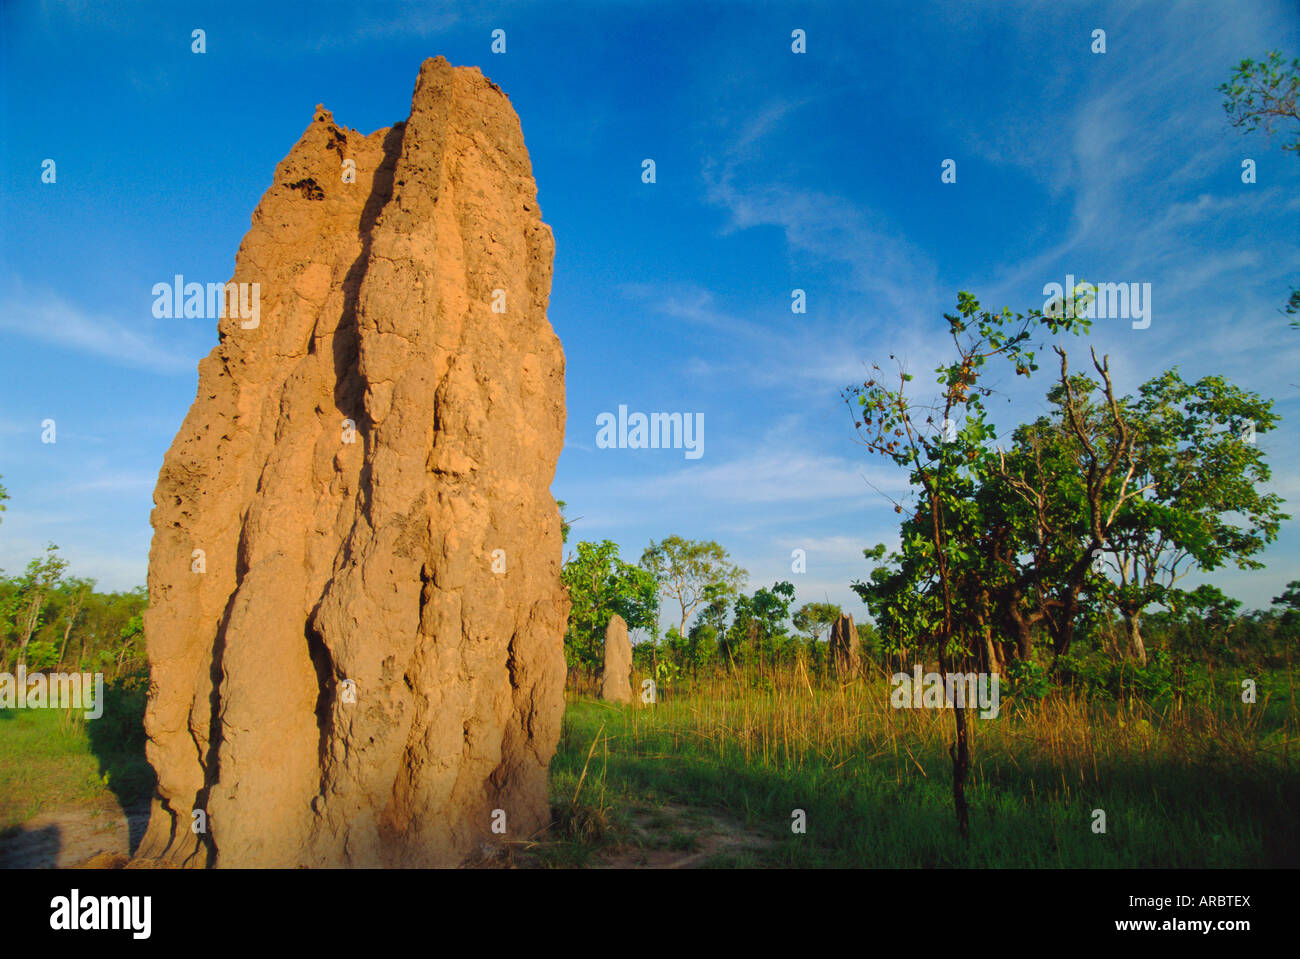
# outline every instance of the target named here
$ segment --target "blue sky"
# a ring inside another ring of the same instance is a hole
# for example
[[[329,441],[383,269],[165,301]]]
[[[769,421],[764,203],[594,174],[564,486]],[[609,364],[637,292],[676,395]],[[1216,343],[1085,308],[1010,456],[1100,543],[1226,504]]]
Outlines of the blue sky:
[[[1277,310],[1300,277],[1300,159],[1264,137],[1229,129],[1215,88],[1241,59],[1274,48],[1300,54],[1300,7],[1291,2],[936,4],[891,4],[348,4],[293,4],[5,3],[0,14],[0,213],[0,474],[12,497],[0,523],[0,567],[14,573],[52,540],[82,573],[113,589],[145,582],[152,489],[162,457],[195,395],[197,362],[216,342],[214,321],[153,318],[151,287],[176,275],[223,282],[271,174],[323,102],[341,124],[368,132],[405,117],[418,66],[429,55],[480,68],[507,92],[520,116],[557,254],[549,316],[567,352],[568,430],[553,489],[577,519],[575,537],[616,540],[632,562],[651,539],[673,534],[719,540],[750,573],[751,588],[789,578],[800,602],[829,599],[862,616],[848,583],[867,572],[861,549],[896,539],[896,514],[881,492],[899,493],[901,478],[858,446],[839,391],[894,352],[923,374],[942,361],[943,312],[968,288],[987,306],[1041,307],[1043,285],[1075,277],[1152,284],[1151,327],[1099,319],[1087,344],[1108,356],[1122,391],[1175,364],[1187,380],[1215,372],[1276,400],[1283,426],[1263,438],[1281,495],[1300,499],[1300,336]],[[596,416],[618,409],[704,414],[704,453],[596,448]],[[1258,573],[1219,572],[1212,581],[1255,608],[1300,576],[1300,534],[1290,521]],[[1047,364],[1029,384],[1010,382],[991,408],[1004,428],[1039,414],[1052,371]],[[806,290],[808,313],[791,313],[792,289]],[[206,30],[207,53],[190,52],[192,29]],[[1257,161],[1257,183],[1241,183],[1242,159]],[[791,550],[806,550],[807,573],[791,573]],[[941,183],[941,161],[956,160],[957,183]],[[791,53],[793,29],[806,30],[807,54]],[[56,160],[57,183],[41,183],[43,159]],[[40,442],[44,419],[57,421],[57,443]],[[506,30],[506,53],[489,52],[495,28]],[[1106,30],[1106,53],[1091,53],[1093,29]],[[655,159],[657,183],[641,182],[644,158]]]

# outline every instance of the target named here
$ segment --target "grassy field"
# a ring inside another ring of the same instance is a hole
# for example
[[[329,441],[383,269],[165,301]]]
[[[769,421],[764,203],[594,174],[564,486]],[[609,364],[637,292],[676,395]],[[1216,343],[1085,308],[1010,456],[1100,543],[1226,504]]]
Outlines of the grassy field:
[[[551,865],[593,864],[612,857],[652,863],[666,849],[718,849],[690,863],[701,866],[846,867],[986,866],[1001,867],[1212,867],[1300,865],[1300,788],[1294,703],[1279,708],[1290,678],[1274,677],[1258,705],[1243,705],[1229,685],[1216,709],[1174,701],[1159,709],[1139,700],[1089,704],[1077,695],[1059,692],[1022,704],[1005,701],[999,719],[973,720],[969,847],[956,835],[948,752],[953,723],[951,711],[892,709],[886,678],[821,689],[795,674],[761,689],[743,681],[713,680],[648,707],[616,707],[584,697],[571,697],[551,775],[558,833],[540,854]],[[1106,833],[1093,833],[1094,809],[1105,810]],[[794,810],[805,811],[806,833],[792,832]]]
[[[0,709],[0,839],[38,815],[67,807],[117,804],[123,807],[150,797],[155,777],[144,756],[143,718],[144,689],[109,689],[102,718],[87,722],[77,710],[37,709]]]
[[[1298,723],[1289,673],[1262,676],[1258,704],[1244,705],[1230,680],[1188,702],[1173,697],[1157,705],[1137,697],[1094,697],[1054,689],[1041,699],[1004,695],[998,719],[973,719],[969,846],[957,836],[951,795],[951,711],[890,708],[888,682],[883,676],[842,685],[813,681],[799,669],[774,678],[730,676],[667,689],[656,706],[613,706],[570,691],[551,778],[555,822],[548,834],[516,845],[516,864],[556,867],[921,867],[934,866],[1085,867],[1300,866]],[[149,796],[154,779],[143,755],[143,689],[112,695],[104,718],[88,724],[57,710],[0,710],[0,841],[40,815],[75,807],[127,807]],[[1106,833],[1093,832],[1095,809],[1106,812]],[[795,810],[803,810],[806,832],[792,832]]]

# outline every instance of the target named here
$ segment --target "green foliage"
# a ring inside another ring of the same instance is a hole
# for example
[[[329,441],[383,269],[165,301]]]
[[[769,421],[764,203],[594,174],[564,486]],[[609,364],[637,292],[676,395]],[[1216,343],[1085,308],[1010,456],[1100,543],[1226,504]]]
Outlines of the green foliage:
[[[621,561],[617,544],[606,539],[600,543],[580,542],[577,547],[577,554],[564,565],[561,578],[569,590],[571,609],[565,639],[566,659],[570,668],[598,669],[603,662],[604,633],[612,615],[618,614],[627,622],[629,629],[654,629],[657,616],[657,593],[655,581],[647,571]]]
[[[1300,115],[1297,111],[1297,94],[1300,90],[1300,59],[1293,59],[1288,66],[1280,50],[1267,52],[1264,61],[1243,59],[1229,80],[1217,88],[1225,97],[1223,105],[1231,124],[1249,133],[1261,128],[1271,136],[1279,122],[1287,119],[1300,121]],[[1295,141],[1283,145],[1283,151],[1300,151],[1300,135]]]
[[[906,391],[912,377],[899,363],[896,387],[874,377],[845,391],[844,397],[867,448],[906,470],[917,501],[910,510],[898,501],[894,510],[903,515],[900,550],[886,557],[884,545],[865,551],[866,558],[884,562],[873,570],[869,580],[852,584],[881,627],[886,649],[934,650],[941,656],[983,656],[993,611],[989,585],[1006,579],[988,535],[1004,527],[990,522],[987,511],[1002,506],[976,495],[999,462],[991,444],[997,435],[982,402],[992,391],[979,381],[990,359],[998,358],[1023,377],[1038,369],[1029,341],[1035,332],[1079,332],[1090,323],[1077,308],[1019,314],[983,311],[973,294],[959,292],[957,312],[944,315],[956,357],[936,370],[939,395],[917,402]]]
[[[58,659],[58,650],[53,642],[43,641],[37,641],[29,643],[26,653],[26,668],[31,672],[42,672],[55,669]]]
[[[663,661],[671,663],[680,671],[689,671],[693,676],[717,663],[718,655],[718,628],[712,623],[698,618],[685,638],[679,633],[676,626],[670,627],[665,637],[663,646],[659,651]]]
[[[1300,625],[1300,580],[1293,580],[1288,583],[1286,589],[1282,595],[1272,600],[1273,605],[1282,606],[1281,621],[1285,626],[1292,628]]]
[[[998,350],[987,313],[976,348],[954,336],[962,363],[939,370],[946,390],[937,404],[921,408],[871,380],[855,391],[870,447],[908,468],[917,501],[901,521],[899,550],[887,556],[883,544],[863,552],[874,565],[868,580],[852,586],[877,619],[886,651],[933,648],[991,663],[1031,658],[1034,636],[1045,633],[1057,655],[1067,652],[1077,633],[1122,612],[1130,649],[1139,661],[1146,657],[1139,622],[1148,607],[1188,604],[1223,621],[1226,597],[1182,592],[1175,584],[1193,571],[1211,571],[1230,563],[1247,570],[1261,567],[1254,557],[1276,538],[1285,515],[1279,495],[1264,492],[1271,477],[1259,438],[1277,426],[1273,403],[1213,375],[1188,384],[1172,369],[1150,380],[1132,397],[1115,396],[1106,360],[1092,359],[1099,379],[1071,372],[1062,348],[1059,379],[1048,392],[1049,413],[1013,431],[1010,449],[990,449],[991,430],[976,402],[981,391],[969,370],[978,369],[971,350]],[[923,409],[942,409],[948,436],[917,427]],[[1018,371],[1032,369],[1032,360],[1007,350]],[[962,429],[952,428],[951,409],[963,409]]]
[[[561,524],[562,544],[567,544],[569,535],[571,530],[571,523],[565,515],[565,511],[567,504],[564,500],[557,500],[556,503],[560,516]]]
[[[1052,686],[1048,671],[1039,663],[1033,660],[1018,660],[1010,664],[1004,676],[1006,688],[1003,694],[1011,706],[1020,707],[1026,704],[1041,702],[1048,694]]]
[[[1209,678],[1202,672],[1193,668],[1181,657],[1162,649],[1156,649],[1144,665],[1124,659],[1117,661],[1096,650],[1061,655],[1053,664],[1053,674],[1058,684],[1098,701],[1118,701],[1135,698],[1159,709],[1167,708],[1176,697],[1192,697],[1201,701],[1208,700]]]
[[[883,640],[874,623],[865,619],[862,623],[854,623],[858,634],[861,655],[864,661],[871,660],[879,662],[883,660],[884,651]]]
[[[671,661],[667,660],[660,660],[655,664],[654,671],[654,677],[659,687],[668,687],[680,677],[681,673],[681,669]]]
[[[789,658],[796,647],[789,643],[785,625],[795,593],[793,585],[785,581],[776,583],[770,588],[761,588],[751,596],[739,595],[734,602],[734,617],[724,639],[724,650],[727,657],[736,664],[770,663]]]
[[[1151,614],[1146,631],[1153,648],[1165,649],[1186,661],[1224,667],[1247,667],[1255,670],[1284,669],[1293,656],[1297,638],[1296,623],[1287,623],[1285,612],[1269,611],[1230,612],[1238,603],[1228,599],[1224,606],[1202,613],[1195,606],[1185,605],[1174,611],[1161,611]]]
[[[674,534],[657,543],[652,540],[642,555],[639,565],[654,578],[660,594],[677,602],[682,612],[678,632],[685,635],[687,619],[702,605],[711,602],[720,596],[733,594],[744,584],[747,572],[732,563],[726,550],[714,541],[690,541]]]
[[[15,641],[12,653],[15,663],[25,664],[29,643],[46,620],[50,598],[67,566],[67,561],[58,555],[58,547],[51,543],[47,548],[46,555],[30,561],[23,576],[12,583],[2,610],[5,620],[6,641],[11,632]]]
[[[1122,427],[1133,435],[1131,495],[1116,497],[1117,511],[1102,548],[1113,557],[1109,574],[1092,582],[1093,595],[1122,612],[1131,625],[1147,607],[1158,604],[1173,608],[1190,601],[1193,608],[1222,615],[1227,598],[1203,588],[1191,595],[1175,588],[1177,582],[1193,571],[1212,571],[1230,562],[1242,569],[1259,569],[1263,564],[1253,558],[1278,536],[1281,521],[1290,518],[1281,511],[1282,497],[1261,491],[1271,478],[1259,437],[1275,428],[1279,418],[1272,410],[1273,404],[1214,375],[1191,384],[1185,383],[1173,369],[1140,386],[1138,397],[1121,399]]]
[[[1203,584],[1190,592],[1178,591],[1174,602],[1170,604],[1175,612],[1181,611],[1182,618],[1189,623],[1199,623],[1215,631],[1226,630],[1236,617],[1241,602],[1226,596],[1221,590],[1209,584]]]
[[[795,628],[805,634],[814,643],[818,642],[828,635],[831,628],[843,613],[837,604],[812,602],[804,604],[793,614],[792,621]]]
[[[1300,89],[1300,59],[1293,59],[1288,66],[1280,51],[1269,51],[1262,63],[1247,58],[1241,62],[1230,79],[1217,89],[1226,96],[1223,105],[1231,124],[1248,133],[1262,127],[1267,136],[1271,137],[1279,123],[1286,120],[1300,121],[1300,114],[1297,110],[1297,93]],[[1289,315],[1300,313],[1300,290],[1293,288],[1285,311]],[[1300,133],[1293,141],[1283,144],[1282,150],[1300,154]],[[1300,320],[1292,320],[1291,327],[1300,330]]]
[[[126,672],[146,670],[142,615],[148,600],[143,587],[124,593],[97,593],[94,580],[64,575],[68,564],[51,544],[44,556],[31,561],[22,576],[10,577],[0,574],[0,668],[10,672],[21,661],[32,671],[80,671],[100,669],[115,677]]]
[[[663,648],[649,642],[642,642],[632,645],[632,659],[634,670],[648,675],[653,673],[658,656],[663,652]]]

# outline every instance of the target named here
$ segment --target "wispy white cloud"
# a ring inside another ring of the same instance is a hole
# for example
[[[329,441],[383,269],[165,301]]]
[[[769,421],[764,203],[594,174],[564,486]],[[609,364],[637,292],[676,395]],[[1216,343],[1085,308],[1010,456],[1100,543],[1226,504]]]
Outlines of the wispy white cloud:
[[[17,282],[11,290],[0,296],[0,330],[61,349],[87,354],[126,366],[165,375],[193,374],[199,359],[179,344],[161,342],[144,328],[128,326],[105,314],[85,311],[49,291],[27,291]]]
[[[848,289],[877,297],[896,317],[913,318],[937,295],[937,273],[925,252],[908,241],[902,228],[877,211],[865,208],[846,197],[807,186],[806,178],[785,179],[768,162],[762,144],[781,132],[782,125],[819,98],[815,89],[798,96],[773,96],[756,109],[745,109],[742,120],[724,127],[722,145],[706,156],[701,171],[706,201],[727,212],[723,235],[769,225],[782,231],[791,260],[808,259],[822,266],[828,263],[842,264]]]
[[[131,493],[150,492],[155,488],[158,474],[145,472],[112,472],[67,483],[58,491],[62,494],[75,495],[90,493]]]
[[[692,503],[697,507],[707,504],[791,504],[805,502],[827,503],[838,500],[865,503],[878,496],[878,491],[899,495],[906,489],[898,474],[877,467],[866,467],[846,459],[796,449],[769,446],[760,451],[713,465],[680,467],[664,475],[623,482],[620,487],[633,502],[674,500]]]
[[[773,225],[782,230],[789,250],[822,263],[843,263],[849,288],[874,296],[896,317],[910,319],[921,315],[939,297],[936,273],[924,252],[907,240],[903,230],[880,215],[856,206],[846,198],[816,190],[777,183],[740,185],[741,176],[732,168],[715,173],[706,169],[706,199],[728,210],[727,232]]]
[[[1243,187],[1236,163],[1249,144],[1227,125],[1216,86],[1242,56],[1275,44],[1267,4],[1249,18],[1230,8],[1183,3],[1160,7],[1112,4],[1096,16],[1109,27],[1111,51],[1057,73],[1072,77],[1077,93],[1045,86],[1030,94],[1029,102],[993,101],[988,115],[955,110],[945,116],[969,153],[1017,169],[1069,203],[1070,215],[1031,258],[1007,265],[991,288],[998,296],[1020,294],[1026,285],[1056,279],[1060,265],[1085,259],[1139,272],[1145,278],[1177,270],[1177,283],[1166,283],[1165,292],[1190,292],[1193,283],[1223,283],[1208,269],[1292,272],[1300,261],[1295,250],[1279,254],[1280,264],[1251,263],[1243,251],[1224,248],[1219,226],[1223,221],[1250,222],[1291,199],[1291,191],[1262,184]],[[1017,148],[1004,149],[1004,138],[990,137],[988,130],[1047,115],[1055,118],[1051,130],[1013,139]],[[1010,49],[1034,41],[1025,32],[1042,33],[1039,20],[1007,21]],[[1202,191],[1192,203],[1181,199],[1189,188]],[[1223,64],[1217,80],[1206,77],[1212,64]],[[1191,19],[1203,28],[1188,32]],[[1188,89],[1204,92],[1189,98]]]
[[[682,360],[682,373],[702,383],[712,382],[732,391],[739,383],[778,391],[795,402],[811,403],[840,415],[844,411],[836,406],[840,391],[870,375],[872,362],[892,371],[891,354],[912,373],[927,374],[945,360],[944,341],[924,332],[924,324],[858,322],[842,317],[838,304],[827,305],[821,321],[803,316],[783,327],[742,318],[719,302],[712,292],[694,285],[624,284],[622,293],[652,311],[698,329],[726,335],[734,346],[708,356],[690,355]],[[888,329],[887,345],[882,345],[882,326]]]
[[[387,16],[380,6],[380,16],[366,15],[352,24],[343,24],[318,36],[313,45],[316,51],[330,51],[400,38],[407,39],[426,39],[445,34],[461,23],[461,16],[449,7],[429,9],[426,3],[412,3]],[[334,23],[333,19],[322,22]]]

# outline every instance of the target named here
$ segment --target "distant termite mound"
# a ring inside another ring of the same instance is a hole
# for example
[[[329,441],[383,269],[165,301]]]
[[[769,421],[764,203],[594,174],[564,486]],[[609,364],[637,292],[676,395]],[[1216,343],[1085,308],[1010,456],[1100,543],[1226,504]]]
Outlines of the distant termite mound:
[[[626,621],[616,613],[611,616],[606,630],[604,649],[604,660],[600,698],[607,701],[626,704],[633,702],[630,680],[632,664],[632,653]]]
[[[835,674],[842,679],[857,676],[861,668],[860,640],[852,616],[842,612],[832,625],[829,643]]]
[[[146,630],[153,685],[145,723],[159,787],[138,857],[194,866],[451,866],[481,855],[485,842],[524,838],[548,824],[547,767],[559,737],[565,670],[562,643],[569,602],[560,580],[560,517],[549,489],[564,436],[564,352],[546,317],[555,246],[541,215],[519,120],[506,96],[475,68],[454,68],[438,57],[421,66],[408,120],[366,136],[338,125],[323,107],[275,172],[238,253],[218,346],[200,363],[198,395],[163,462],[155,494]],[[238,289],[255,289],[260,301],[253,312],[232,307]]]

